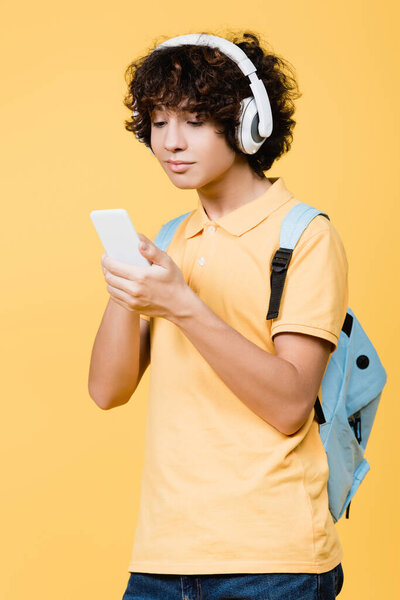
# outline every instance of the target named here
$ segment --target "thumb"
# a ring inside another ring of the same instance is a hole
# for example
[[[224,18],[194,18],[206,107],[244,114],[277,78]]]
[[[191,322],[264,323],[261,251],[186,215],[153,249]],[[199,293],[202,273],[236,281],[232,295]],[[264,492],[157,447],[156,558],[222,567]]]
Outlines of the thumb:
[[[141,234],[140,239],[139,248],[142,255],[146,258],[152,263],[165,267],[167,267],[169,257],[166,253],[159,248],[149,239],[145,236]]]

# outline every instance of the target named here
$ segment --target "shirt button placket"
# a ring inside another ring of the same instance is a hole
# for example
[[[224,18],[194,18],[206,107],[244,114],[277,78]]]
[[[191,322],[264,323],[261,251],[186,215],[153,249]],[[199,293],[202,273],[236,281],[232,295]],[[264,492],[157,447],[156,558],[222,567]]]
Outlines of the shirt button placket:
[[[217,228],[214,224],[210,224],[205,227],[204,232],[207,233],[215,233]],[[202,267],[206,265],[207,264],[206,257],[202,256],[198,258],[197,263]],[[202,243],[206,244],[207,247],[207,240],[203,238]]]

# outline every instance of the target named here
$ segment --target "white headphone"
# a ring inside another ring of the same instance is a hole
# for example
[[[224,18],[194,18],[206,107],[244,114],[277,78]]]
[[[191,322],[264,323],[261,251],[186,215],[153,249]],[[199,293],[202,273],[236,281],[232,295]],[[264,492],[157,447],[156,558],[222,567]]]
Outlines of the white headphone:
[[[273,122],[270,101],[264,83],[256,75],[257,69],[241,48],[235,44],[221,37],[207,34],[188,34],[171,38],[158,45],[153,52],[162,47],[189,44],[215,47],[235,61],[245,76],[249,76],[250,84],[253,95],[241,100],[240,122],[235,132],[237,142],[240,149],[247,154],[254,154],[272,133]],[[147,148],[154,154],[151,147]],[[137,110],[132,114],[136,116]],[[140,136],[135,136],[142,141]]]

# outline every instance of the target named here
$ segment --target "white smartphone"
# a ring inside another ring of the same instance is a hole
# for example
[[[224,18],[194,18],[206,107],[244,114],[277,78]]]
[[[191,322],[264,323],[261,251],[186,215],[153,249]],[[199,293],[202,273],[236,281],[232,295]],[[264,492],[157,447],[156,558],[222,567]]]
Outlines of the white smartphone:
[[[134,265],[138,265],[151,266],[151,263],[140,253],[139,248],[140,239],[136,231],[126,210],[124,209],[108,209],[104,210],[94,210],[89,214],[106,252],[111,258]]]

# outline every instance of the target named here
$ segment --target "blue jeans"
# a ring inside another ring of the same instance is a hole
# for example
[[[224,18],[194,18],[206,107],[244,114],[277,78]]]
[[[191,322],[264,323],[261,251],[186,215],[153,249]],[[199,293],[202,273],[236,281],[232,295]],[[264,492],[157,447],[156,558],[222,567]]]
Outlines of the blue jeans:
[[[341,590],[343,585],[344,577],[342,566],[340,562],[336,567],[329,571],[319,574],[298,573],[234,574],[190,575],[160,574],[136,572],[131,572],[122,600],[255,600],[334,600]]]

